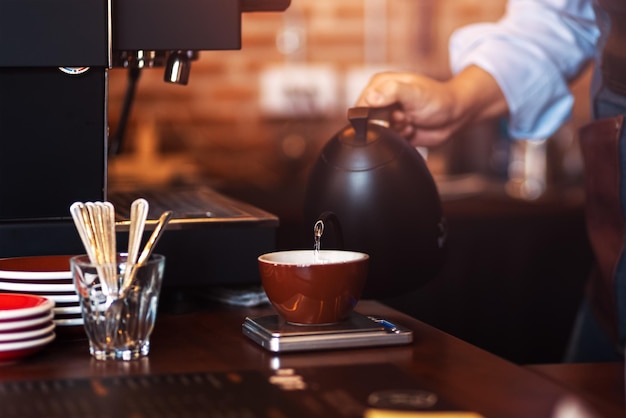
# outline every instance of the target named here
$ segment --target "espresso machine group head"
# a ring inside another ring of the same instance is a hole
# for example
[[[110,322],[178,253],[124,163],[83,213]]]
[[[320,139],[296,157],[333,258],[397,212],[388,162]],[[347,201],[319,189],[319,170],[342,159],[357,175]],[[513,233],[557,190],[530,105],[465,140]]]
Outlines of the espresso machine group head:
[[[266,11],[284,11],[291,0],[65,0],[52,2],[48,0],[0,0],[0,144],[0,257],[84,252],[70,217],[69,208],[74,201],[101,201],[107,199],[107,164],[109,140],[107,75],[109,69],[116,67],[138,68],[161,67],[166,81],[187,84],[191,62],[202,50],[235,50],[241,48],[241,17],[243,12]]]

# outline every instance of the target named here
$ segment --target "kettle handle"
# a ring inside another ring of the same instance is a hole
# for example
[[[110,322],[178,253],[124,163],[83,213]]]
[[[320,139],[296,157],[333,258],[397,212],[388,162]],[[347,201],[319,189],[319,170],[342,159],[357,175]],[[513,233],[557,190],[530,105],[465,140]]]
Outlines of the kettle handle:
[[[402,110],[403,108],[400,102],[395,102],[389,105],[381,107],[376,107],[370,108],[369,117],[370,124],[371,123],[377,124],[388,128],[391,123],[392,113],[397,110]]]
[[[402,109],[400,102],[395,102],[390,105],[382,107],[357,107],[349,108],[347,117],[355,131],[355,137],[356,139],[365,143],[367,139],[367,127],[370,122],[387,128],[390,126],[391,118],[393,111]]]

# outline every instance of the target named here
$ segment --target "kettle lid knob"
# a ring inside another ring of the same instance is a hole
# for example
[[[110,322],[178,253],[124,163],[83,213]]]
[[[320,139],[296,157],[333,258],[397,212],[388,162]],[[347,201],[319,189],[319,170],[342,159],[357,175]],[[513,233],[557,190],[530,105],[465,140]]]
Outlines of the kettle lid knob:
[[[366,107],[356,107],[348,109],[347,117],[354,130],[355,134],[355,139],[357,142],[364,143],[367,141],[367,127],[369,119],[370,108]]]

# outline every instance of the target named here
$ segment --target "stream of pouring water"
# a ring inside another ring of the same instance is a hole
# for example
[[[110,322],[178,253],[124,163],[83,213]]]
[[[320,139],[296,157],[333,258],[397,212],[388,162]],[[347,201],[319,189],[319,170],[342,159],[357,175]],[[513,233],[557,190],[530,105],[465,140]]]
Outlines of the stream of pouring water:
[[[315,261],[317,261],[319,257],[319,252],[321,248],[321,237],[323,233],[324,229],[324,224],[322,220],[318,220],[315,224],[314,227],[314,257]]]

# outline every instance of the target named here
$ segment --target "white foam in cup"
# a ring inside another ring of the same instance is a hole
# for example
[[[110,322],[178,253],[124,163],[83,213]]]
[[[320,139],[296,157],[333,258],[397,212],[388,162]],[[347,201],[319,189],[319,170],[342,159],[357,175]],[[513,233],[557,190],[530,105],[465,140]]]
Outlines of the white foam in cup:
[[[317,252],[313,250],[292,250],[290,251],[281,251],[262,255],[258,258],[262,261],[278,264],[291,265],[333,264],[350,262],[359,260],[369,257],[364,253],[350,251],[336,250],[321,250]]]

